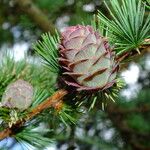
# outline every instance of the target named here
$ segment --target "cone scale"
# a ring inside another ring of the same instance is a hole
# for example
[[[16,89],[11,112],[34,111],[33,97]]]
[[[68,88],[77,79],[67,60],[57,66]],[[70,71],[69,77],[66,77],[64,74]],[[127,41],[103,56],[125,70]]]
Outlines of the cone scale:
[[[103,90],[108,88],[112,86],[115,82],[116,77],[118,69],[118,62],[117,62],[115,54],[110,47],[108,41],[90,26],[85,26],[80,25],[76,26],[68,27],[61,35],[61,41],[59,50],[60,56],[59,60],[62,67],[64,71],[63,70],[63,75],[65,78],[65,83],[70,86],[76,87],[78,91],[83,90]]]

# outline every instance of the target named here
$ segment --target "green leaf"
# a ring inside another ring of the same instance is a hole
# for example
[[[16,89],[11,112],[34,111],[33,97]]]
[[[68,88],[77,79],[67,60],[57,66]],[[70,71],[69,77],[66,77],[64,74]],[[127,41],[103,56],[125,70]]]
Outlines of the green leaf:
[[[53,94],[54,92],[52,89],[51,92],[47,92],[46,90],[36,88],[34,91],[34,95],[33,102],[30,108],[31,109],[37,106],[45,100],[47,99],[45,98],[47,98]]]
[[[22,131],[17,134],[16,134],[14,138],[16,139],[16,141],[23,145],[24,148],[25,146],[28,147],[33,146],[33,147],[42,149],[47,147],[47,146],[53,142],[53,139],[51,139],[43,135],[49,132],[51,132],[51,130],[45,129],[39,130],[41,129],[36,128],[36,126],[29,126],[31,127],[27,127],[22,130]]]
[[[117,0],[114,0],[110,1],[111,5],[110,7],[105,1],[105,4],[111,16],[112,20],[111,20],[105,16],[105,15],[100,12],[99,11],[98,17],[100,21],[99,22],[103,24],[102,28],[108,31],[108,36],[113,45],[115,45],[115,50],[116,50],[118,54],[120,54],[124,52],[139,48],[144,42],[144,40],[150,37],[150,13],[147,17],[146,19],[145,14],[145,7],[146,5],[140,0],[139,1],[135,0],[125,0],[127,1],[121,0],[122,1]]]
[[[58,33],[57,35],[52,37],[50,34],[51,33],[47,33],[42,35],[42,40],[37,42],[33,46],[33,47],[39,56],[41,56],[41,58],[45,61],[43,61],[44,63],[52,72],[57,73],[59,72],[58,54],[58,44],[60,39]]]

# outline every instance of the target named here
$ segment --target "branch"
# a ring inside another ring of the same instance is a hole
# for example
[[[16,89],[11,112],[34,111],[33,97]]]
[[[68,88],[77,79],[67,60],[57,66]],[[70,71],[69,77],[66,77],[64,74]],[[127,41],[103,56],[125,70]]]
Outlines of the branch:
[[[36,107],[30,112],[29,113],[25,118],[19,120],[10,128],[8,128],[0,132],[0,140],[1,140],[10,136],[12,136],[16,133],[13,132],[16,130],[17,127],[17,129],[24,125],[24,123],[28,121],[34,117],[38,114],[42,112],[44,110],[48,108],[53,107],[57,109],[58,107],[59,109],[58,105],[61,105],[62,107],[62,101],[63,97],[67,94],[67,91],[63,90],[60,90],[56,92],[55,91],[54,95],[53,95],[45,100],[45,101],[40,104]]]
[[[53,24],[46,16],[32,1],[33,0],[14,0],[15,2],[21,10],[25,12],[40,28],[45,32],[50,32],[52,35],[55,34],[55,28]]]
[[[135,51],[132,51],[128,53],[122,57],[121,56],[121,61],[125,59],[127,60],[125,63],[121,64],[120,69],[120,71],[126,70],[131,62],[134,61],[135,62],[139,61],[140,58],[145,55],[149,53],[150,53],[150,46],[149,42],[150,44],[150,39],[145,40],[147,41],[147,44],[143,45],[139,48],[140,54]]]
[[[112,115],[117,115],[115,114],[122,115],[133,113],[145,113],[150,112],[150,105],[144,105],[137,108],[133,108],[129,109],[117,107],[118,106],[114,104],[110,104],[108,107],[107,112],[111,114]]]

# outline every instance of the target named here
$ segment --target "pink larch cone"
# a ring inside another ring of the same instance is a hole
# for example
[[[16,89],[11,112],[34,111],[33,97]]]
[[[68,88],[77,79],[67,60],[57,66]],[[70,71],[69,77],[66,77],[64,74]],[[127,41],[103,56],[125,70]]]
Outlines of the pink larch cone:
[[[68,80],[65,77],[65,81],[68,85],[72,86],[77,87],[77,90],[93,90],[97,89],[102,90],[111,87],[115,82],[116,77],[118,69],[118,62],[116,61],[115,54],[111,49],[106,39],[100,35],[97,31],[95,32],[93,28],[90,26],[86,26],[79,25],[75,26],[69,27],[62,33],[61,37],[62,35],[60,46],[60,59],[59,57],[60,63],[64,69],[63,75],[70,76],[72,79],[72,81]]]

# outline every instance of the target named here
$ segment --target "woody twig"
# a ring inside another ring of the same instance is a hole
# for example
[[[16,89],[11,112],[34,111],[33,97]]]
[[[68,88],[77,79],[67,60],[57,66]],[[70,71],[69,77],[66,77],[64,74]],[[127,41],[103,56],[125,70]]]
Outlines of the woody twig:
[[[51,107],[58,108],[58,104],[62,105],[60,104],[62,104],[62,100],[63,98],[67,93],[67,91],[65,90],[60,90],[56,92],[52,95],[52,96],[48,98],[43,102],[36,107],[30,111],[26,117],[20,120],[19,120],[14,124],[13,124],[11,128],[7,128],[0,132],[0,140],[1,140],[14,135],[15,134],[14,132],[14,128],[19,128],[25,124],[25,122],[29,121],[31,119],[40,113],[44,110]]]

